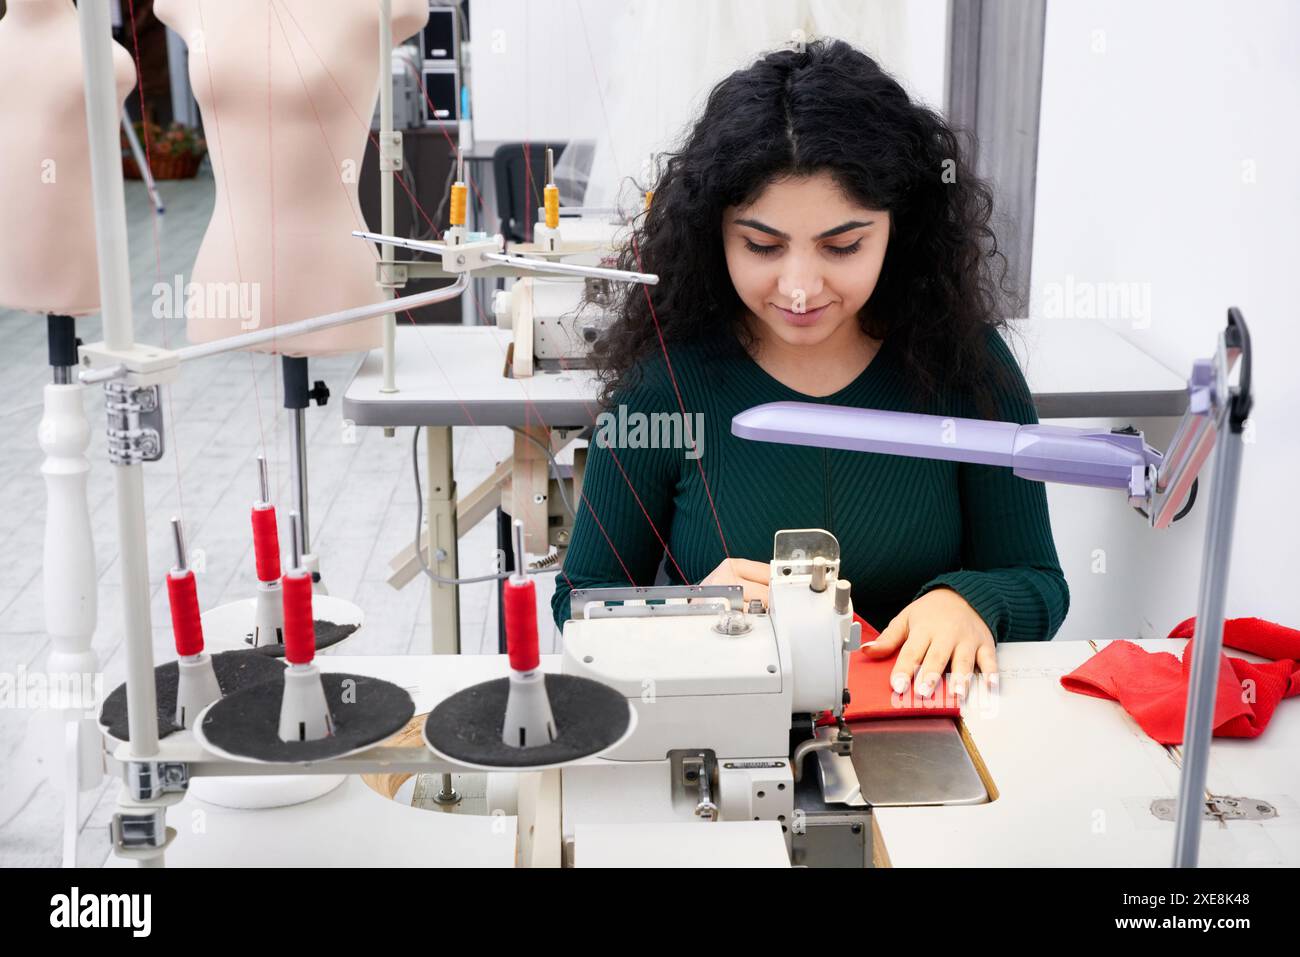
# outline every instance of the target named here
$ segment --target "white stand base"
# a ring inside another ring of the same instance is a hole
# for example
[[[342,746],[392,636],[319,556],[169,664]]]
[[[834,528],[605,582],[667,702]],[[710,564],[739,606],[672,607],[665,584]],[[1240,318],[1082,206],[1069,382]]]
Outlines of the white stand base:
[[[210,656],[206,653],[200,653],[191,657],[181,657],[178,661],[178,684],[176,714],[176,722],[187,729],[193,721],[207,706],[222,696]]]
[[[346,775],[283,775],[277,776],[200,777],[192,778],[188,793],[208,803],[231,809],[258,809],[290,806],[310,801],[334,790],[345,780]]]
[[[542,671],[519,672],[511,670],[509,677],[509,690],[502,734],[503,742],[512,747],[533,747],[552,742],[557,734]]]
[[[301,664],[289,664],[284,671],[284,690],[281,707],[278,733],[281,741],[316,741],[332,735],[333,725],[325,695],[319,668],[313,663]]]
[[[54,694],[47,706],[57,712],[44,741],[49,757],[66,753],[65,721],[82,720],[77,747],[77,775],[84,790],[99,786],[103,771],[97,745],[96,714],[99,708],[102,677],[98,654],[91,644],[97,618],[97,573],[86,489],[90,465],[85,453],[90,441],[90,426],[84,410],[85,387],[79,384],[47,384],[44,388],[44,409],[37,436],[45,457],[41,469],[45,481],[47,506],[43,555],[45,624],[52,646],[44,670]],[[63,769],[65,761],[53,760],[50,766]]]
[[[258,582],[255,600],[254,625],[252,647],[259,647],[265,644],[283,644],[283,597],[280,582],[277,580],[269,582]]]

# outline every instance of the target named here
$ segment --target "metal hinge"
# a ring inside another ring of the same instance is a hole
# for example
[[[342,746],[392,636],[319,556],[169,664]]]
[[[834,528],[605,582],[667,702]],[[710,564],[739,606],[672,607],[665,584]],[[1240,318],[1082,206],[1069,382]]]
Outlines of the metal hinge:
[[[163,425],[161,397],[158,386],[135,386],[119,380],[105,383],[105,408],[107,420],[107,440],[109,459],[113,464],[128,465],[159,460],[163,454]]]
[[[186,792],[188,785],[188,766],[183,762],[128,762],[124,767],[124,781],[132,799],[141,802],[154,800],[166,793]]]
[[[393,260],[378,260],[376,264],[376,284],[388,288],[399,288],[405,286],[409,280],[409,271],[406,263]]]
[[[157,808],[139,812],[117,812],[109,823],[110,838],[115,848],[124,849],[164,847],[166,842],[165,808]]]
[[[394,130],[386,137],[382,134],[377,133],[379,148],[379,167],[381,172],[402,171],[404,164],[403,147],[403,135],[400,131]]]
[[[1232,820],[1243,820],[1256,821],[1274,818],[1278,816],[1276,808],[1268,802],[1252,798],[1235,796],[1212,796],[1204,802],[1203,819],[1208,820],[1216,820],[1222,823]],[[1153,800],[1151,807],[1152,814],[1159,820],[1174,822],[1176,818],[1177,798]]]
[[[699,795],[694,811],[695,815],[706,821],[717,821],[719,817],[719,808],[715,798],[714,786],[717,776],[717,764],[715,752],[706,749],[697,751],[687,749],[667,752],[671,767],[675,766],[679,783],[686,791],[695,790]]]

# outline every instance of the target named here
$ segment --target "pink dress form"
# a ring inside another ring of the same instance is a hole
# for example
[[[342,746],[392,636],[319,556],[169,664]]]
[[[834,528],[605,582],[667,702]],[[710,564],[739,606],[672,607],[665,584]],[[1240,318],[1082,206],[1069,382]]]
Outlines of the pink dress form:
[[[71,0],[8,0],[6,14],[0,18],[0,226],[0,307],[41,314],[86,315],[101,310],[80,38],[76,11]],[[118,102],[123,101],[134,86],[135,73],[131,55],[119,45],[112,44]]]
[[[155,15],[188,42],[190,81],[200,108],[216,182],[214,209],[186,290],[187,335],[196,344],[382,300],[372,246],[349,235],[352,230],[365,228],[356,188],[379,89],[379,3],[353,0],[155,0]],[[296,356],[318,356],[368,350],[381,344],[382,319],[378,318],[255,346],[256,350]],[[426,0],[392,0],[394,44],[414,35],[428,19]]]

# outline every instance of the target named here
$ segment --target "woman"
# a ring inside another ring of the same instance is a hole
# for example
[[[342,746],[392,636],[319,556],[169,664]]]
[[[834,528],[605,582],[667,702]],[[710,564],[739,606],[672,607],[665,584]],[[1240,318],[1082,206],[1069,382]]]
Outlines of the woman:
[[[1044,487],[994,467],[747,441],[730,434],[731,418],[746,408],[772,401],[813,401],[846,406],[1036,422],[1025,380],[999,333],[1000,254],[989,226],[990,190],[974,177],[956,138],[936,114],[916,104],[873,60],[841,41],[820,41],[769,54],[718,84],[680,151],[669,156],[647,213],[636,226],[619,266],[659,274],[659,285],[624,289],[594,354],[612,421],[660,423],[661,429],[601,429],[593,438],[583,485],[584,500],[552,603],[557,625],[568,619],[572,588],[653,584],[661,560],[672,584],[742,584],[746,599],[766,598],[773,534],[783,528],[823,527],[837,537],[856,612],[883,632],[868,653],[881,658],[898,651],[893,687],[927,696],[950,669],[950,689],[963,696],[977,667],[996,688],[996,642],[1052,638],[1066,616],[1069,598],[1052,539]],[[677,419],[685,448],[653,441]]]

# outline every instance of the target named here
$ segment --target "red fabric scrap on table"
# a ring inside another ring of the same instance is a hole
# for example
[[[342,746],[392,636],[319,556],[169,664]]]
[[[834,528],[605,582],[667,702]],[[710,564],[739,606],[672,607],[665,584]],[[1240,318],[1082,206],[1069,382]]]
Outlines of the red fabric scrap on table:
[[[1213,721],[1215,737],[1255,738],[1263,732],[1281,699],[1300,694],[1300,631],[1254,617],[1225,620],[1223,645],[1275,660],[1261,664],[1221,654]],[[1059,680],[1068,691],[1117,701],[1156,742],[1168,745],[1182,744],[1193,641],[1187,641],[1181,661],[1167,652],[1149,653],[1130,641],[1113,641],[1077,669]],[[1170,631],[1169,638],[1192,638],[1196,618],[1189,618]]]
[[[845,721],[885,718],[960,716],[960,708],[949,694],[947,676],[941,677],[939,685],[927,699],[915,694],[912,686],[900,696],[893,692],[890,680],[898,655],[897,651],[891,656],[878,659],[868,658],[864,651],[850,654],[848,681],[851,702],[845,709]],[[854,618],[861,626],[863,644],[875,638],[880,633],[855,613]],[[833,724],[828,712],[817,724]]]

